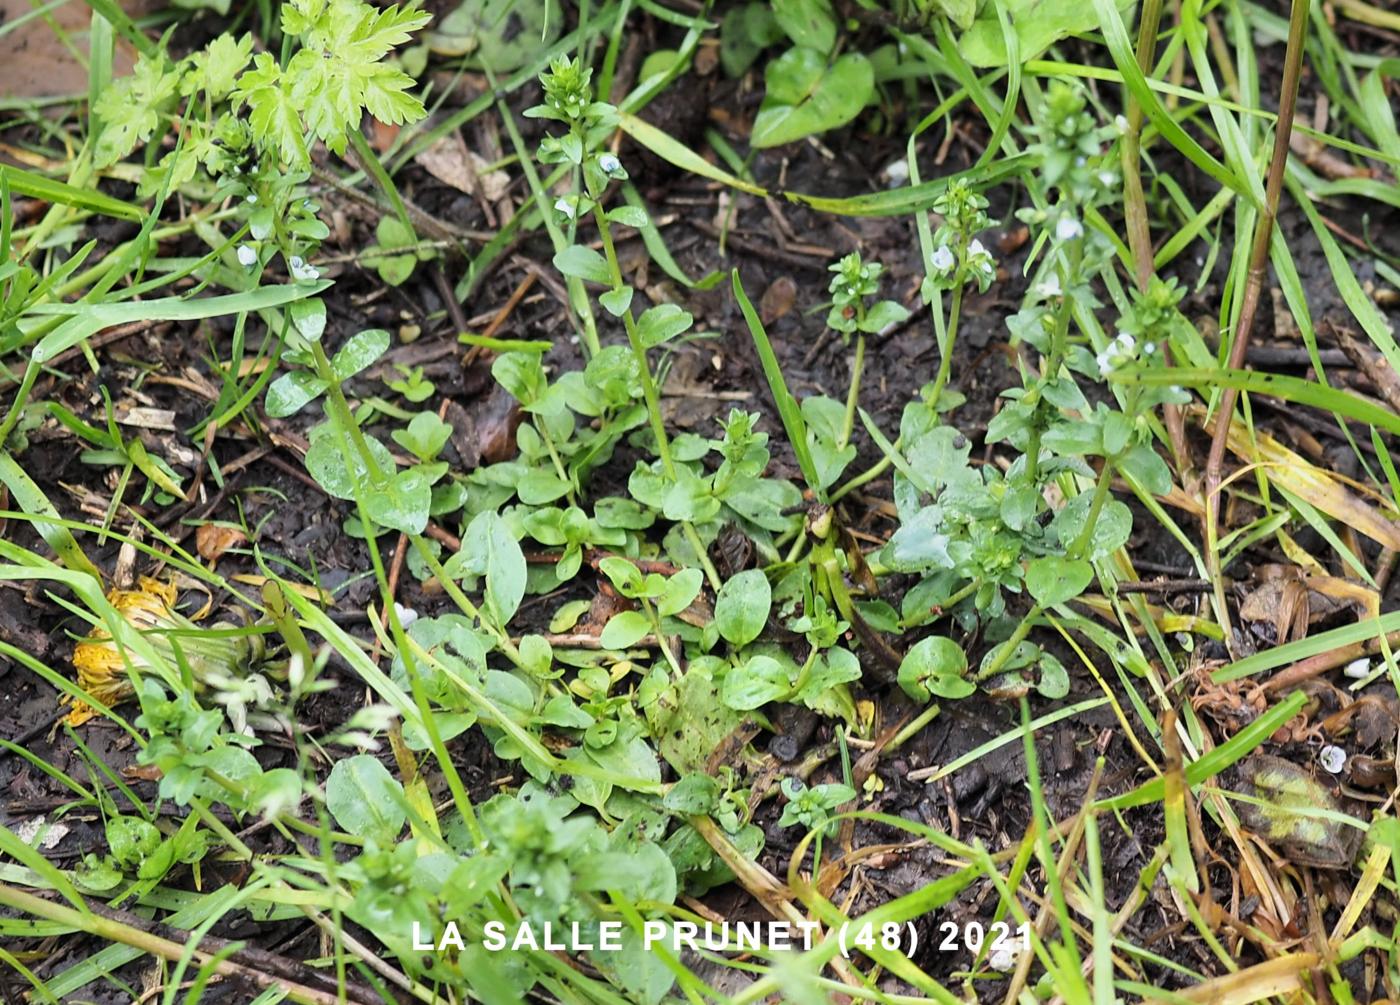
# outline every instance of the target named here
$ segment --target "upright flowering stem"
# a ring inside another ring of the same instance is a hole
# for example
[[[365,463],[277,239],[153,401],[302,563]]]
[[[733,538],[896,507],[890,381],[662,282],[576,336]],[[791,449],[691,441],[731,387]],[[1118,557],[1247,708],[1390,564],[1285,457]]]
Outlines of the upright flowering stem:
[[[951,300],[946,330],[946,336],[933,388],[929,397],[929,407],[936,411],[942,392],[946,385],[951,373],[951,363],[956,343],[965,283],[967,278],[963,267],[959,266],[954,278]],[[959,237],[959,245],[956,257],[959,264],[966,258],[968,236],[962,233]]]
[[[650,424],[656,444],[657,453],[667,477],[674,483],[678,477],[664,423],[657,387],[650,368],[646,350],[641,340],[630,304],[621,314],[630,347],[636,361]],[[593,211],[605,254],[613,289],[621,289],[625,286],[606,215],[601,206],[595,202]],[[722,581],[693,525],[688,521],[682,521],[683,532],[694,551],[712,589],[719,590]]]

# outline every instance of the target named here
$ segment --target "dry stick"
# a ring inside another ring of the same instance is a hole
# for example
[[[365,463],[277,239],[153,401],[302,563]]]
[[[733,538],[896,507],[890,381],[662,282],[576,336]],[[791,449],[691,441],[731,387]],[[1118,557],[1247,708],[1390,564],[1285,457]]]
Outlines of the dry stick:
[[[1227,365],[1231,369],[1240,369],[1244,362],[1267,268],[1271,235],[1279,204],[1288,156],[1308,20],[1309,0],[1293,0],[1273,153],[1266,185],[1265,200],[1256,226],[1241,310]],[[1223,390],[1205,473],[1205,529],[1206,559],[1210,576],[1219,585],[1221,572],[1217,542],[1219,496],[1228,430],[1238,395],[1237,388],[1228,387]],[[1233,651],[1231,626],[1222,586],[1217,585],[1216,600],[1227,643]]]

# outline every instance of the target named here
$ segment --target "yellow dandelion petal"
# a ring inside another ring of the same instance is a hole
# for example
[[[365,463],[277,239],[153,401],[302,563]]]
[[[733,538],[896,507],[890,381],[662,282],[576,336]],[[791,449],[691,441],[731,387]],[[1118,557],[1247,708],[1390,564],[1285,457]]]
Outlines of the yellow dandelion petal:
[[[78,684],[87,694],[110,708],[128,698],[135,692],[126,672],[127,663],[105,626],[96,625],[87,638],[75,645],[72,662],[78,676]],[[111,589],[106,598],[130,625],[141,631],[174,626],[173,606],[177,596],[175,585],[142,576],[136,590]],[[89,704],[66,694],[59,701],[72,707],[65,721],[76,727],[97,714]],[[130,653],[132,666],[139,670],[143,662]]]

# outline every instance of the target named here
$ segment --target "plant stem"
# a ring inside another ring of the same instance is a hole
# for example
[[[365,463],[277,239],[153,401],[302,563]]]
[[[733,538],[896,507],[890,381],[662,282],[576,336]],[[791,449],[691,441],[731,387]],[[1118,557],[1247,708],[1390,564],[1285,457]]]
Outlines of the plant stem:
[[[1309,0],[1293,0],[1272,158],[1266,184],[1265,203],[1260,209],[1251,250],[1248,274],[1238,321],[1227,364],[1229,369],[1240,369],[1244,362],[1267,268],[1270,243],[1284,181],[1308,22]],[[1223,463],[1229,429],[1238,395],[1238,389],[1228,387],[1223,389],[1205,472],[1204,528],[1208,577],[1216,583],[1216,606],[1227,641],[1232,637],[1225,601],[1218,550],[1218,512]]]
[[[661,410],[657,388],[649,364],[646,348],[642,344],[630,304],[621,316],[633,355],[637,362],[644,399],[659,459],[668,478],[675,483],[677,475]],[[601,238],[614,290],[625,286],[608,222],[600,205],[595,201],[593,212]],[[693,525],[688,521],[681,521],[683,532],[694,550],[712,589],[717,590],[722,586],[722,581]]]
[[[882,755],[887,755],[897,750],[916,735],[940,714],[941,706],[936,703],[931,704],[901,729],[891,741],[881,751]]]
[[[1152,247],[1140,167],[1140,143],[1144,112],[1139,102],[1128,92],[1127,125],[1121,148],[1124,190],[1124,211],[1127,234],[1134,264],[1136,282],[1139,290],[1145,292],[1154,271]],[[1162,4],[1161,0],[1144,0],[1141,10],[1136,54],[1139,66],[1145,76],[1150,74],[1157,45],[1157,37]]]
[[[865,354],[865,333],[857,333],[856,350],[852,368],[852,375],[847,399],[842,433],[837,446],[838,451],[844,448],[850,441],[853,431]]]
[[[1107,459],[1096,484],[1093,497],[1081,531],[1066,551],[1066,557],[1076,560],[1082,558],[1091,543],[1095,524],[1108,498],[1112,482],[1113,462]],[[1002,669],[1021,642],[1025,640],[1044,608],[1037,602],[1017,625],[1011,637],[1001,646],[993,663],[976,676],[979,681],[995,677]]]
[[[417,234],[405,205],[392,180],[359,128],[351,128],[348,132],[354,150],[362,168],[375,182],[388,199],[396,217],[410,236],[410,244],[416,244],[418,240]]]
[[[960,273],[952,294],[945,344],[929,401],[930,407],[936,411],[942,392],[946,385],[951,373],[951,364],[958,328],[965,281]]]
[[[316,373],[327,385],[326,400],[331,418],[334,424],[341,427],[349,438],[359,456],[373,487],[382,487],[386,477],[369,449],[363,434],[343,393],[339,380],[321,343],[317,341],[310,343]],[[347,464],[352,458],[346,457]]]
[[[1114,465],[1112,459],[1106,459],[1105,463],[1098,479],[1083,528],[1067,550],[1066,555],[1073,559],[1080,559],[1089,548],[1096,522],[1109,495],[1112,479]]]
[[[1140,103],[1128,92],[1127,127],[1122,144],[1121,157],[1123,171],[1125,224],[1133,259],[1136,285],[1140,293],[1146,293],[1149,288],[1155,269],[1140,163],[1141,131],[1145,116]],[[1156,52],[1162,0],[1143,0],[1136,53],[1139,66],[1145,76],[1150,76]],[[1192,466],[1181,409],[1174,402],[1163,405],[1163,416],[1177,470],[1183,474]],[[1161,348],[1165,365],[1170,367],[1172,363],[1170,347],[1164,341]]]
[[[1052,379],[1058,372],[1065,355],[1072,301],[1068,292],[1068,270],[1061,267],[1059,274],[1063,294],[1056,315],[1051,344],[1042,372],[1042,379]],[[1040,444],[1042,429],[1039,423],[1032,423],[1025,454],[1027,481],[1034,486],[1038,473]]]

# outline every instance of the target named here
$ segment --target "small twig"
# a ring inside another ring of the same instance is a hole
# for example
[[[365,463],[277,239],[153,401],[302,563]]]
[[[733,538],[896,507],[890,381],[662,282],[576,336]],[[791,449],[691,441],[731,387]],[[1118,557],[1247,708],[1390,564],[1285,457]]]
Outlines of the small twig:
[[[1117,584],[1116,589],[1117,593],[1153,593],[1160,594],[1209,592],[1214,589],[1214,583],[1207,579],[1178,579],[1174,580],[1144,581],[1125,581]]]

